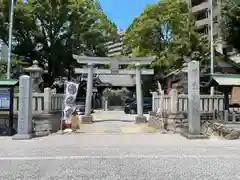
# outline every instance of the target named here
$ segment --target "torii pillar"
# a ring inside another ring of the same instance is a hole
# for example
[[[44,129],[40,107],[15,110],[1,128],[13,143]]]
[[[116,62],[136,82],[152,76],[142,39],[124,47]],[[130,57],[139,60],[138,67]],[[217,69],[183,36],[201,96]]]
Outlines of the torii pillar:
[[[94,64],[90,63],[88,64],[88,68],[87,85],[86,99],[85,104],[85,113],[83,117],[82,115],[82,122],[87,123],[92,123],[93,121],[93,119],[91,113],[92,107],[91,109],[92,105],[92,97],[93,81],[93,68]]]
[[[136,69],[136,73],[135,77],[136,83],[136,92],[137,108],[137,116],[135,118],[136,123],[145,123],[147,120],[145,116],[143,114],[143,104],[142,91],[142,87],[141,82],[142,84],[141,78],[141,74],[140,63],[136,63],[135,65]]]
[[[75,73],[80,74],[88,74],[87,83],[86,101],[85,110],[85,114],[82,118],[82,122],[87,123],[92,123],[93,121],[91,113],[92,94],[93,82],[93,73],[97,74],[118,75],[135,75],[136,81],[137,106],[137,115],[135,119],[137,124],[138,123],[145,123],[147,119],[146,118],[143,114],[143,104],[141,79],[141,75],[153,75],[154,71],[151,69],[145,69],[140,67],[140,65],[149,65],[155,59],[152,57],[148,57],[126,58],[120,58],[98,57],[90,57],[74,55],[73,56],[77,61],[80,64],[88,64],[88,68],[75,68]],[[97,69],[92,67],[96,64],[109,64],[111,65],[111,69]],[[135,65],[135,69],[119,69],[119,65],[121,65],[124,64]]]

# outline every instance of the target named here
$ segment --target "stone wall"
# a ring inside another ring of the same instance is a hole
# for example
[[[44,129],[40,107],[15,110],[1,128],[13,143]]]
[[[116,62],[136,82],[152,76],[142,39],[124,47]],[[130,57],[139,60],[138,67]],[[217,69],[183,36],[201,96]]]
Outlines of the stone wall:
[[[45,136],[50,135],[50,134],[58,131],[59,129],[60,131],[61,119],[61,113],[54,113],[52,114],[39,114],[34,116],[33,119],[33,130],[35,134],[35,136],[39,137],[40,136]]]
[[[33,114],[33,131],[36,137],[37,136],[46,136],[52,133],[56,132],[60,129],[61,119],[61,113],[43,114],[45,113],[39,114],[41,113],[35,114],[37,113]],[[1,112],[0,115],[0,135],[8,123],[8,113],[6,112]],[[18,114],[14,112],[13,127],[16,131],[17,129],[17,120]]]
[[[162,114],[158,114],[155,112],[151,112],[148,121],[148,125],[157,128],[161,129],[165,132],[180,133],[180,132],[188,130],[188,118],[186,113],[181,113],[179,112],[174,114],[166,113]],[[240,135],[240,131],[238,129],[227,126],[227,124],[217,122],[212,120],[213,118],[213,114],[211,113],[202,113],[201,116],[201,131],[204,135],[211,136],[217,136],[226,139],[230,140],[234,139],[238,139]]]

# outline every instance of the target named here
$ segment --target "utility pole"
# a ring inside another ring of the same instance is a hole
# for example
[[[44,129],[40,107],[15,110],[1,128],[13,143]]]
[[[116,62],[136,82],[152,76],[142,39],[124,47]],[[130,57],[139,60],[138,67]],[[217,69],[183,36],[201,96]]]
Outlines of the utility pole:
[[[192,2],[191,1],[193,0],[188,0],[188,23],[187,21],[188,25],[189,35],[189,40],[190,42],[191,30],[190,32],[191,28],[191,21],[192,9],[191,11],[192,6]]]
[[[2,60],[2,43],[0,39],[0,64]]]
[[[8,53],[7,68],[7,79],[10,79],[11,77],[11,59],[12,43],[12,34],[13,22],[14,6],[14,0],[11,0],[10,9],[9,24],[9,33],[8,48]]]
[[[213,0],[209,0],[210,4],[210,8],[209,13],[210,16],[208,16],[210,20],[210,51],[211,57],[210,55],[211,64],[210,62],[211,67],[211,71],[210,72],[212,76],[214,73],[214,44],[213,29],[214,31],[213,27],[214,29],[213,14]],[[214,86],[211,86],[210,91],[210,95],[214,95]]]

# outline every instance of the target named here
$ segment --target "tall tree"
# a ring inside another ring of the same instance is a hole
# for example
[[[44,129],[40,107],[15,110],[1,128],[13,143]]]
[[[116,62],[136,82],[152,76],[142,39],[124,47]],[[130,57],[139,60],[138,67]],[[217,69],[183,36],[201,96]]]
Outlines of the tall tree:
[[[224,0],[223,2],[222,9],[222,13],[221,24],[222,28],[224,31],[224,33],[222,33],[222,36],[225,41],[228,45],[230,45],[237,50],[240,51],[240,43],[239,45],[240,37],[240,4],[238,0]]]
[[[155,56],[156,58],[153,64],[153,67],[161,70],[167,72],[173,68],[178,68],[182,65],[185,60],[185,57],[189,56],[193,51],[199,51],[201,55],[205,57],[208,52],[207,40],[201,34],[197,33],[193,17],[189,14],[187,5],[186,1],[182,0],[163,0],[159,2],[154,4],[148,5],[140,16],[136,18],[126,31],[125,42],[127,48],[132,48],[134,56]]]
[[[94,56],[106,56],[106,50],[104,44],[109,40],[116,37],[117,29],[114,23],[111,22],[104,13],[97,0],[29,0],[26,2],[18,0],[15,5],[13,33],[13,45],[14,43],[13,53],[27,57],[31,60],[38,60],[41,66],[48,65],[49,77],[54,77],[53,78],[64,75],[65,69],[74,64],[75,60],[72,58],[72,54],[82,54]],[[8,41],[9,13],[9,1],[4,0],[0,0],[0,37],[7,45]]]

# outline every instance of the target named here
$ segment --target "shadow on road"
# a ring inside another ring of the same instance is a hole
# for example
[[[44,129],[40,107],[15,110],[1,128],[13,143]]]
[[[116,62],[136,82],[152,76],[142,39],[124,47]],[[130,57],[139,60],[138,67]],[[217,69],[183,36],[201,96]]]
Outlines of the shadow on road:
[[[132,120],[120,120],[112,119],[108,119],[106,120],[96,120],[92,121],[95,123],[102,122],[135,122]]]

